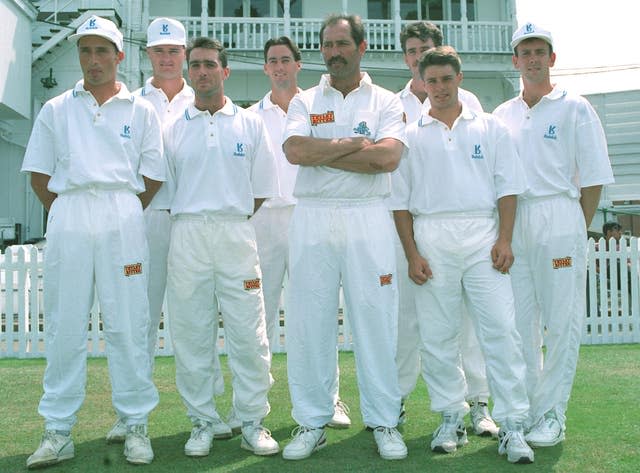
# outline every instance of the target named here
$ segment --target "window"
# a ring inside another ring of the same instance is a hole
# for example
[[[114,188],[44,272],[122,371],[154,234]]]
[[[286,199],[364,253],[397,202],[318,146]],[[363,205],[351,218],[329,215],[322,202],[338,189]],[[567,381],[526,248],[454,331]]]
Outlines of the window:
[[[190,6],[191,16],[195,16],[199,17],[201,15],[202,7],[202,0],[190,0]],[[208,16],[215,16],[215,10],[216,0],[208,0]]]

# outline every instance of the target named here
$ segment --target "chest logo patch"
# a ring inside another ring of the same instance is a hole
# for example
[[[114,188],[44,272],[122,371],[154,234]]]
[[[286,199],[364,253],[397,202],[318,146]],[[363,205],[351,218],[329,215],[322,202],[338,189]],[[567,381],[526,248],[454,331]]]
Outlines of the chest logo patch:
[[[547,130],[544,135],[544,138],[547,139],[557,140],[557,125],[550,124],[552,125],[549,125]]]
[[[134,264],[125,265],[124,267],[124,275],[127,277],[142,274],[142,263],[136,263]]]
[[[235,152],[234,150],[233,156],[238,157],[245,157],[246,155],[244,145],[244,143],[236,143]]]
[[[353,128],[353,132],[360,135],[367,136],[367,137],[371,135],[371,132],[367,125],[366,121],[361,121],[358,125],[357,127]]]
[[[557,258],[553,259],[552,262],[553,269],[557,269],[566,268],[572,267],[572,257],[568,256],[567,257]]]
[[[131,126],[129,125],[123,125],[121,134],[120,135],[121,137],[129,139],[131,138],[131,129],[130,131]]]
[[[255,279],[248,280],[244,280],[244,290],[248,290],[247,291],[251,290],[260,289],[261,287],[261,281],[260,277]]]
[[[475,146],[474,144],[474,150],[470,157],[473,159],[484,159],[484,156],[481,149],[481,145],[480,144],[476,144]]]
[[[320,114],[309,114],[311,126],[316,126],[320,124],[333,123],[335,122],[335,115],[333,111],[327,111],[326,113]]]

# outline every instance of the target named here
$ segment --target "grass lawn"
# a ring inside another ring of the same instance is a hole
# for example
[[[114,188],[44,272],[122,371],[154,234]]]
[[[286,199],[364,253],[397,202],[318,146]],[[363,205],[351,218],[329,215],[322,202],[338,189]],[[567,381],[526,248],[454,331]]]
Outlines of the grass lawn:
[[[128,466],[123,456],[121,445],[107,445],[103,438],[115,419],[110,404],[110,384],[105,359],[89,359],[87,396],[73,432],[76,458],[46,469],[51,472],[79,472],[86,473],[138,471],[163,472],[311,472],[474,472],[526,471],[571,473],[640,472],[640,345],[583,346],[568,416],[567,441],[555,447],[535,450],[536,457],[534,465],[512,465],[497,455],[497,441],[469,435],[470,443],[452,455],[434,454],[428,448],[432,432],[439,423],[439,417],[430,412],[427,391],[422,381],[407,403],[408,422],[404,429],[404,437],[410,452],[406,460],[392,462],[381,460],[376,452],[372,434],[364,430],[359,411],[353,353],[340,353],[341,397],[351,408],[352,427],[347,430],[328,430],[328,448],[301,462],[287,462],[280,457],[257,457],[240,448],[240,438],[215,441],[210,456],[197,459],[185,457],[183,447],[189,435],[190,425],[175,387],[173,358],[157,358],[155,380],[160,392],[160,403],[150,418],[150,433],[156,457],[152,465],[145,467]],[[3,423],[0,432],[0,473],[24,472],[27,457],[37,447],[42,431],[42,420],[37,413],[45,360],[1,359],[0,364],[0,415]],[[270,393],[272,412],[264,422],[283,448],[295,424],[290,416],[290,404],[286,379],[286,355],[274,355],[272,372],[276,381]],[[227,392],[217,400],[219,412],[224,415],[229,411],[231,399],[229,371],[224,357],[223,362]]]

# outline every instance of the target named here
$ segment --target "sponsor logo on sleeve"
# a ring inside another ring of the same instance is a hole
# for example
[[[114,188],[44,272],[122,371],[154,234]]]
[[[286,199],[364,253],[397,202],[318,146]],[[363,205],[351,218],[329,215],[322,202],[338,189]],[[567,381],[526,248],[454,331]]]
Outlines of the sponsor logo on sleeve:
[[[552,263],[553,269],[557,269],[566,268],[572,267],[572,257],[568,256],[565,257],[552,259]]]
[[[133,264],[125,265],[124,268],[124,275],[127,277],[142,274],[142,263],[135,263]]]
[[[320,124],[324,124],[331,123],[335,122],[335,115],[333,111],[328,111],[322,114],[309,114],[311,126],[316,126]]]
[[[248,290],[247,291],[251,290],[260,289],[261,287],[261,279],[259,278],[255,278],[257,279],[244,280],[244,290]]]

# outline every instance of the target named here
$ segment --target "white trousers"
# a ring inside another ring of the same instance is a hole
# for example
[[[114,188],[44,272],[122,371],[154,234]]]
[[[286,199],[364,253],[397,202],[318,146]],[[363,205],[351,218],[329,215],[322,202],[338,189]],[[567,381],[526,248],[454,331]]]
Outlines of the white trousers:
[[[170,241],[171,224],[170,213],[166,210],[146,208],[144,213],[146,233],[149,249],[149,281],[148,292],[150,315],[150,322],[148,334],[148,349],[153,369],[156,352],[159,325],[162,314],[167,278],[167,263]],[[214,357],[215,387],[215,395],[221,395],[224,391],[224,381],[216,344],[214,348],[216,353]],[[171,333],[168,327],[170,318],[165,313],[164,322],[166,334]]]
[[[408,398],[415,388],[421,370],[420,347],[421,343],[415,304],[414,292],[416,285],[408,276],[408,263],[397,232],[395,232],[395,244],[398,281],[399,302],[398,323],[398,339],[396,359],[400,392],[403,399]],[[467,386],[467,399],[478,398],[485,403],[489,397],[489,387],[487,382],[485,361],[476,336],[472,321],[463,302],[462,307],[462,327],[461,352],[462,364]]]
[[[272,383],[270,372],[270,354],[267,341],[260,270],[253,226],[245,218],[179,217],[173,222],[168,264],[168,283],[167,287],[171,334],[176,362],[176,384],[190,417],[211,421],[217,418],[214,399],[216,375],[215,367],[218,315],[216,296],[222,313],[232,379],[234,409],[242,421],[254,421],[264,418],[270,410],[267,395]]]
[[[585,315],[587,233],[583,214],[578,200],[562,196],[556,196],[551,198],[519,201],[513,240],[515,262],[511,271],[516,307],[517,328],[522,338],[527,369],[527,387],[531,403],[530,421],[534,423],[548,411],[555,410],[563,421],[570,395],[577,365],[582,326]],[[547,346],[543,362],[542,343]]]
[[[497,238],[496,220],[492,217],[421,217],[414,219],[414,237],[419,251],[428,260],[434,277],[415,290],[419,327],[422,344],[423,376],[427,382],[433,410],[437,412],[464,412],[468,408],[465,399],[465,378],[459,362],[462,319],[462,303],[464,298],[486,361],[487,376],[494,403],[493,417],[500,422],[505,420],[526,421],[529,408],[525,384],[525,366],[520,338],[515,327],[513,295],[509,275],[501,274],[492,267],[490,251]]]
[[[261,271],[262,269],[267,332],[271,353],[282,352],[280,340],[280,307],[283,285],[289,269],[289,254],[288,231],[290,221],[294,206],[274,208],[268,208],[263,206],[249,219],[255,228]]]
[[[112,401],[118,417],[126,419],[128,424],[146,423],[148,415],[158,402],[158,394],[151,378],[151,365],[146,347],[149,321],[149,311],[147,295],[148,255],[141,204],[137,196],[128,191],[87,190],[59,195],[54,202],[49,214],[44,265],[44,300],[47,365],[44,376],[44,393],[39,406],[39,412],[45,419],[46,429],[70,430],[76,421],[76,414],[85,397],[88,324],[95,286],[100,304],[106,352],[112,387]]]
[[[400,408],[400,397],[395,360],[397,337],[397,297],[395,259],[393,244],[393,225],[382,201],[370,202],[346,201],[338,202],[316,201],[299,201],[294,211],[290,227],[290,282],[288,293],[286,336],[288,379],[293,408],[292,415],[298,424],[315,428],[326,425],[333,416],[337,359],[336,346],[338,326],[337,321],[340,281],[343,285],[346,314],[351,325],[362,416],[366,426],[396,426]]]

